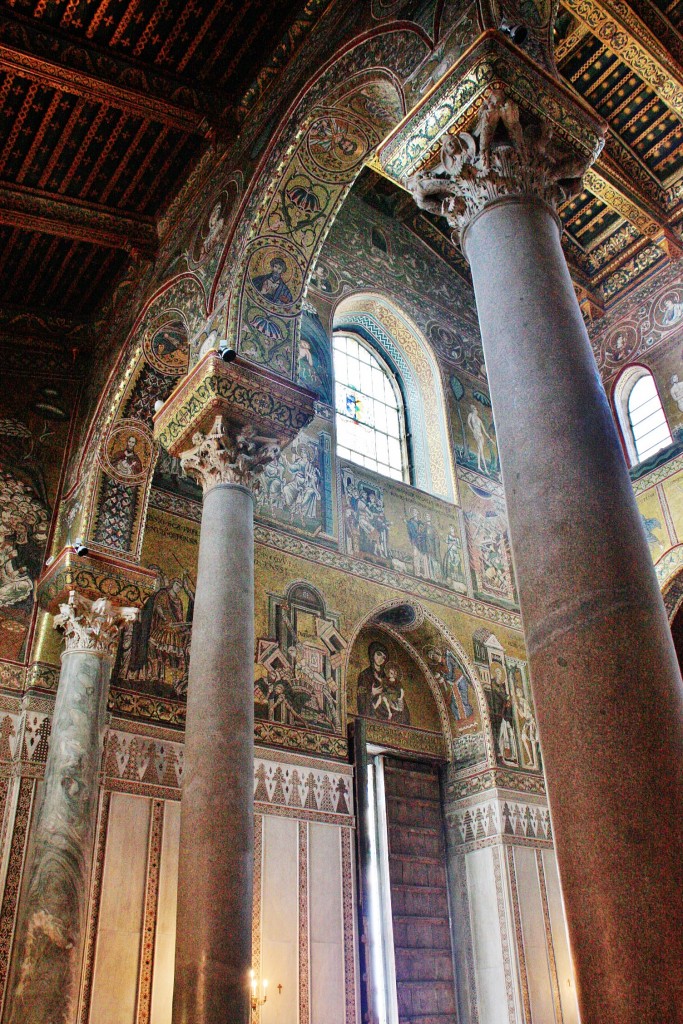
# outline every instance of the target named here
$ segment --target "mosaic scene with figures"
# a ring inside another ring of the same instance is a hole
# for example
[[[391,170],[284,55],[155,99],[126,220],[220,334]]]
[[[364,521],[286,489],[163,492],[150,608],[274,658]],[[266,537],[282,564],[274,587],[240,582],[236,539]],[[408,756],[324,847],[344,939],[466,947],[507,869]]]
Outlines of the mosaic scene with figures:
[[[683,5],[652,0],[273,0],[15,1],[0,22],[0,1024],[655,1024],[681,1024],[683,933],[681,902],[683,677]]]

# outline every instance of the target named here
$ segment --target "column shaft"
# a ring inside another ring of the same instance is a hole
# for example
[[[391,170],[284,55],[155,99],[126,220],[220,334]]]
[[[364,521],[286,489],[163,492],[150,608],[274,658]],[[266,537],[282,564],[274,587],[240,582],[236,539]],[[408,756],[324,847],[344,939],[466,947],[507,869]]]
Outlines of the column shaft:
[[[13,976],[10,983],[10,1000],[6,1018],[9,1024],[76,1024],[82,955],[97,809],[99,771],[106,720],[107,695],[112,663],[110,656],[78,650],[63,654],[41,801],[37,810],[17,928]]]
[[[514,558],[545,763],[555,836],[584,1024],[634,1024],[683,1020],[683,859],[681,855],[683,716],[683,687],[668,625],[627,469],[561,248],[558,227],[548,207],[533,198],[519,197],[492,202],[470,223],[463,242],[471,267],[498,435]]]
[[[251,965],[253,846],[253,723],[254,587],[253,500],[250,492],[240,485],[222,484],[207,491],[204,498],[189,675],[184,771],[182,789],[175,983],[173,1006],[173,1024],[242,1024],[248,1020],[248,972]]]

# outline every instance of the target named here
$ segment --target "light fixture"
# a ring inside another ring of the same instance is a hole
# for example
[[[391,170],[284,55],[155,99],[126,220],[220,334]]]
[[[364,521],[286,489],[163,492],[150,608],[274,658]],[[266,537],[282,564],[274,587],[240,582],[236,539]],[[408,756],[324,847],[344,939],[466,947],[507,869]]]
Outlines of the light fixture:
[[[268,979],[258,980],[253,969],[250,969],[251,1004],[252,1015],[255,1015],[256,1011],[267,1002],[267,995]]]

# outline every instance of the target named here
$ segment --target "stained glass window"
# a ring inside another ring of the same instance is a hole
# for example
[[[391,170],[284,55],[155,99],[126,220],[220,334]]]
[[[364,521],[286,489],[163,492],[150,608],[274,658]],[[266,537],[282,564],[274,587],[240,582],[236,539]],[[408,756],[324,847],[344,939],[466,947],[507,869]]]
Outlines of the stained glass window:
[[[673,441],[652,375],[644,370],[628,392],[628,419],[638,461],[643,461],[661,449],[671,445]]]
[[[373,348],[356,335],[339,331],[334,334],[334,349],[337,454],[369,469],[397,480],[410,482],[403,401],[397,380],[387,365]]]

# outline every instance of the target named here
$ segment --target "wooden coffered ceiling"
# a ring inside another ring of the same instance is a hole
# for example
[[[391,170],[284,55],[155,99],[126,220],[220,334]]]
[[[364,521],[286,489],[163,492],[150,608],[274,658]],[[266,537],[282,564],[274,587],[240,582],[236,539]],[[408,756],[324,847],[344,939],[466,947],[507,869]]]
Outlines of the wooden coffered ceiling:
[[[157,245],[157,219],[215,132],[230,123],[251,83],[306,5],[304,0],[35,0],[0,0],[0,309],[5,319],[15,310],[46,311],[80,325],[97,311],[132,254],[153,256]],[[565,226],[565,250],[585,310],[596,315],[644,277],[678,255],[683,208],[683,0],[562,0],[556,27],[557,64],[563,79],[609,123],[606,151],[586,178],[584,191],[561,210]],[[451,245],[445,224],[418,212],[409,201],[396,209],[405,222],[466,277],[467,266]],[[372,190],[384,189],[366,173],[358,186],[372,202]]]
[[[0,307],[48,311],[82,318],[95,312],[132,253],[153,256],[157,245],[156,217],[184,180],[213,132],[228,121],[255,76],[304,5],[304,0],[72,0],[6,0],[0,3]]]

